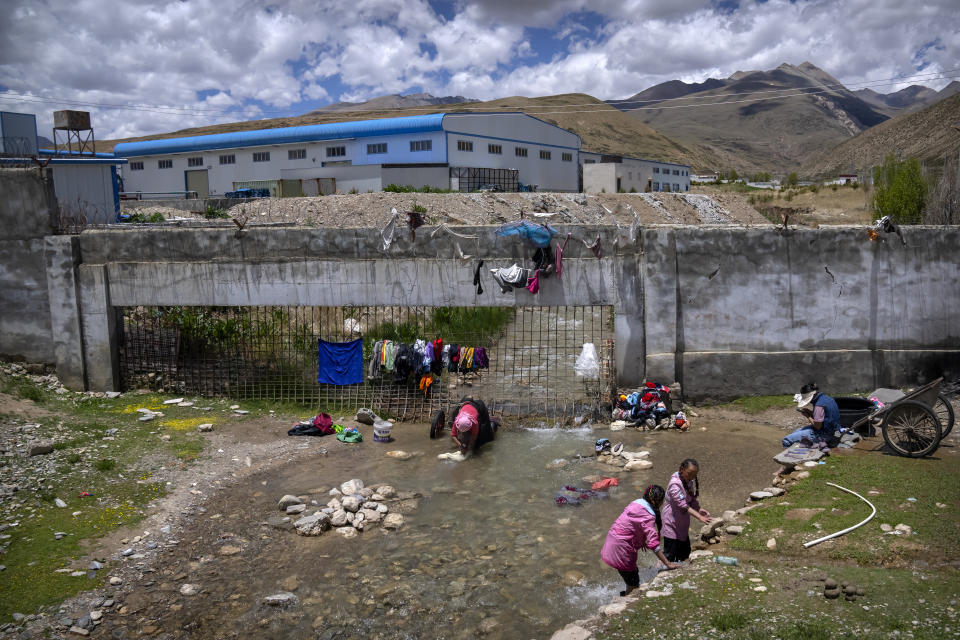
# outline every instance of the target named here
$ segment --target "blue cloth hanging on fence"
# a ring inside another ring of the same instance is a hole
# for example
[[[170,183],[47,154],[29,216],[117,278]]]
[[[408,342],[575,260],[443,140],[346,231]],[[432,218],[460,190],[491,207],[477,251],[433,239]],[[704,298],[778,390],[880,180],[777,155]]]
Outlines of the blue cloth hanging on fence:
[[[501,237],[506,236],[517,235],[533,242],[535,246],[544,248],[549,246],[552,236],[558,234],[558,231],[554,229],[549,225],[543,225],[530,222],[526,220],[506,223],[497,229],[496,234]]]
[[[318,384],[345,385],[358,384],[363,382],[363,362],[362,339],[357,339],[353,341],[341,343],[335,343],[319,340],[318,353]]]

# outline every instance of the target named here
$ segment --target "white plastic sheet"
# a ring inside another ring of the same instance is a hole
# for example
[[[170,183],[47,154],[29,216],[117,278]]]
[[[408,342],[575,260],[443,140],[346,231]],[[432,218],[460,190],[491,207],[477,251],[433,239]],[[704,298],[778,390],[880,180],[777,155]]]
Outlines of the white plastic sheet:
[[[593,343],[585,343],[580,354],[577,358],[575,364],[575,372],[577,376],[593,379],[599,378],[599,362],[596,348]]]

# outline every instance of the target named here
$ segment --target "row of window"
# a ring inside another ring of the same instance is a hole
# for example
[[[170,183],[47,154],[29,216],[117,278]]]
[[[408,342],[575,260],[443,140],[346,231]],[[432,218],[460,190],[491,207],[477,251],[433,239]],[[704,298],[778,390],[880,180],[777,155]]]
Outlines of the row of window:
[[[661,191],[661,184],[658,182],[652,182],[652,191]],[[662,187],[662,191],[669,192],[671,191],[671,187],[670,183],[663,183]],[[681,191],[681,185],[675,182],[672,186],[672,191],[677,192]],[[689,190],[689,186],[687,186],[685,190]]]
[[[473,152],[473,142],[465,140],[457,140],[457,151]],[[502,145],[498,144],[488,144],[488,154],[495,155],[502,155],[503,151]],[[528,148],[524,147],[514,147],[515,157],[528,157]],[[543,150],[539,150],[539,158],[545,160],[550,160],[552,156],[551,151]],[[572,162],[573,158],[572,153],[562,153],[562,161],[567,162]]]
[[[689,172],[685,170],[672,169],[672,175],[680,175],[685,176],[689,175]],[[671,173],[671,170],[667,168],[663,168],[662,171],[663,174],[668,175]],[[653,173],[657,174],[662,172],[659,167],[653,167]]]

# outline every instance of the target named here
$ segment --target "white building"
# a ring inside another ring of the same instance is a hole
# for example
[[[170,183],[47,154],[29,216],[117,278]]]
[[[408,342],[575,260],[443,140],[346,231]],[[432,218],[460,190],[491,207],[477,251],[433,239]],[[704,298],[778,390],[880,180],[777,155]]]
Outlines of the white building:
[[[124,171],[124,192],[164,195],[196,191],[200,197],[217,196],[245,187],[270,189],[272,195],[315,195],[319,193],[378,191],[391,184],[471,191],[490,183],[508,190],[517,189],[517,182],[546,191],[578,191],[579,135],[522,113],[444,113],[271,129],[116,144],[114,153],[131,161]]]
[[[690,166],[622,156],[581,151],[580,156],[583,173],[583,193],[650,192],[689,192],[690,182]]]

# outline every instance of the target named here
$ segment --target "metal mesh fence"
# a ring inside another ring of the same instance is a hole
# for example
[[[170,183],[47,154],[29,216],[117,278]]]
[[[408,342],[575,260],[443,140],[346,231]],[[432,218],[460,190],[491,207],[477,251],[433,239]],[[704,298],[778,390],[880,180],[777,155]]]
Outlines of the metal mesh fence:
[[[169,392],[293,402],[312,405],[330,413],[344,414],[366,405],[381,414],[403,420],[424,420],[468,394],[483,399],[495,414],[560,416],[590,414],[607,407],[615,385],[612,307],[578,306],[509,308],[363,307],[118,307],[122,385],[125,389],[148,388]],[[398,381],[391,370],[370,378],[369,369],[375,343],[384,340],[413,345],[416,340],[432,341],[440,337],[445,344],[486,349],[490,367],[468,371],[444,369],[424,393],[420,387],[421,375],[415,374]],[[318,340],[340,342],[363,338],[364,383],[345,386],[318,384]],[[596,345],[600,364],[600,377],[588,380],[575,374],[574,363],[585,342]]]

